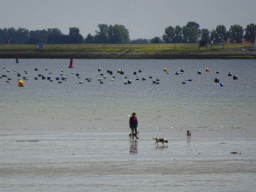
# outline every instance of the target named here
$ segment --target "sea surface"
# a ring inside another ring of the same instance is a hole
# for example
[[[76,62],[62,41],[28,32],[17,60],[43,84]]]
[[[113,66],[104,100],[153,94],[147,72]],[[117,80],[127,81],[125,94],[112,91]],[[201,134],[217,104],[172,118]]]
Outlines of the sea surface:
[[[161,191],[253,191],[256,187],[256,60],[135,60],[73,59],[74,68],[68,68],[70,59],[19,59],[19,64],[13,59],[0,59],[0,191]],[[139,139],[130,139],[128,135],[130,131],[128,121],[132,112],[136,112],[139,123]],[[156,145],[152,137],[162,137],[168,139],[169,143]],[[24,81],[24,87],[18,87],[18,78]],[[186,136],[187,129],[193,134],[190,138]],[[119,68],[124,74],[116,73]],[[219,79],[218,83],[214,82],[215,77]],[[239,79],[233,80],[234,74]],[[130,80],[131,84],[126,83]]]

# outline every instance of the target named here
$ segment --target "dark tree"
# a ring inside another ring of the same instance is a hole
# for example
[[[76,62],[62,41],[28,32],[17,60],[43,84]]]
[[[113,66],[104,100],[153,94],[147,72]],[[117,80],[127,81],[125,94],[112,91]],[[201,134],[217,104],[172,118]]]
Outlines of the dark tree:
[[[82,34],[81,36],[80,32],[79,28],[72,27],[74,28],[69,28],[70,31],[69,32],[68,43],[73,44],[79,44],[83,43],[84,40],[83,39]]]
[[[210,42],[209,31],[208,29],[202,29],[201,39],[202,41],[206,41],[208,44]]]
[[[35,44],[42,43],[42,42],[39,38],[35,37],[31,37],[24,43],[27,44]]]
[[[215,40],[218,39],[218,35],[216,31],[217,30],[212,30],[210,33],[210,38],[211,40]]]
[[[87,44],[93,44],[95,41],[93,36],[89,33],[85,39],[84,43]]]
[[[129,43],[129,31],[122,25],[117,25],[117,24],[113,26],[111,24],[108,28],[108,25],[104,24],[99,24],[98,26],[100,29],[100,31],[96,31],[95,39],[95,43],[103,43],[120,44],[124,44]]]
[[[95,39],[95,43],[108,43],[109,41],[109,29],[108,25],[104,24],[99,24],[98,26],[100,30],[101,31],[96,31]]]
[[[190,21],[191,22],[188,22],[184,29],[184,31],[183,36],[185,33],[185,37],[186,35],[185,41],[189,43],[196,43],[200,34],[199,25],[198,23]]]
[[[34,30],[36,31],[31,30],[29,33],[29,36],[32,37],[36,37],[42,41],[42,43],[46,43],[48,36],[49,32],[48,34],[48,31],[44,30]]]
[[[246,40],[247,41],[253,43],[255,42],[256,25],[254,25],[253,23],[248,25],[247,26],[245,29],[245,33],[244,37]]]
[[[174,35],[175,35],[174,39],[174,43],[180,43],[182,40],[182,28],[179,26],[175,26]]]
[[[182,31],[182,43],[188,43],[188,38],[189,28],[185,26],[183,26]]]
[[[137,39],[130,41],[130,44],[148,44],[149,43],[147,39],[144,39],[141,38]]]
[[[79,29],[74,27],[72,28],[68,28],[70,29],[69,34],[70,35],[64,35],[57,29],[56,28],[51,30],[49,29],[48,28],[49,34],[47,39],[47,43],[50,44],[78,44],[83,43],[83,39],[82,35],[79,34]]]
[[[222,39],[226,40],[228,39],[225,39],[226,35],[226,27],[223,25],[218,25],[216,28],[216,34],[217,32],[216,40],[218,40],[218,42],[221,42]]]
[[[129,43],[129,33],[127,29],[122,25],[114,25],[112,28],[112,35],[110,39],[111,44],[112,43],[119,44],[124,44]]]
[[[21,44],[25,43],[25,42],[29,37],[29,31],[27,29],[23,28],[18,28],[18,30],[16,32],[16,42],[14,43]]]
[[[62,35],[50,34],[49,33],[47,40],[47,44],[58,44],[59,42],[59,40]]]
[[[80,32],[79,28],[73,27],[71,28],[69,28],[69,36],[76,36],[80,34]]]
[[[195,22],[190,21],[190,23],[189,21],[186,25],[186,27],[193,27],[197,29],[199,29],[199,24]]]
[[[80,35],[80,31],[79,28],[78,28],[72,27],[74,28],[69,28],[69,34],[67,38],[68,43],[67,41],[67,43],[72,44],[79,44],[83,43],[83,38],[81,34]]]
[[[18,30],[17,30],[12,27],[13,28],[8,28],[0,29],[0,39],[1,43],[5,43],[9,42],[11,44],[21,44],[25,43],[25,42],[29,37],[29,31],[26,29],[22,28],[18,28]]]
[[[13,28],[8,28],[7,31],[7,39],[10,43],[15,44],[16,42],[16,37],[17,39],[16,34],[16,29],[12,27]]]
[[[113,26],[111,25],[109,26],[108,35],[109,39],[109,43],[112,44],[114,43],[114,33]]]
[[[62,37],[62,32],[57,28],[51,28],[53,29],[48,28],[48,37],[46,41],[48,44],[58,44],[60,40],[61,35]]]
[[[230,35],[229,31],[226,31],[225,34],[225,39],[226,41],[229,37],[230,39]]]
[[[50,29],[52,28],[48,28],[48,34],[54,34],[52,35],[58,36],[62,35],[62,33],[60,29],[56,28],[54,28]]]
[[[235,40],[236,42],[237,43],[241,43],[242,41],[244,29],[240,26],[238,25],[232,25],[229,30],[230,36],[234,42]]]
[[[170,26],[166,28],[165,31],[165,32],[162,37],[165,43],[172,43],[174,41],[175,35],[174,28],[171,26]]]
[[[5,44],[7,41],[7,30],[5,27],[4,29],[0,29],[0,42],[1,44]]]
[[[155,38],[151,39],[150,43],[162,43],[161,39],[158,37],[153,37]]]

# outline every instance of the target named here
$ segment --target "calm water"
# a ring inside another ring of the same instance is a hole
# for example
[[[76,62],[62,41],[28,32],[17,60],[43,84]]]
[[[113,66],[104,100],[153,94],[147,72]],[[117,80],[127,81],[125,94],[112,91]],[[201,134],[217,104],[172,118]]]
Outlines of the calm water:
[[[254,60],[96,60],[74,59],[74,68],[68,69],[69,59],[20,59],[17,65],[14,59],[0,59],[0,76],[8,75],[0,79],[0,140],[1,146],[0,155],[1,185],[4,191],[42,190],[61,191],[88,191],[129,191],[133,188],[131,184],[141,191],[159,190],[164,191],[234,191],[251,191],[255,185],[255,178],[256,131],[255,127],[256,117],[256,64]],[[139,122],[140,140],[131,142],[127,136],[129,132],[128,122],[129,116],[132,112],[136,112]],[[166,146],[156,147],[151,137],[166,137],[170,143]],[[25,87],[18,87],[17,80],[27,77],[24,81]],[[186,138],[185,131],[189,129],[192,133],[192,138]],[[62,78],[64,76],[69,78],[58,83],[56,77]],[[214,82],[214,77],[218,77],[223,86]],[[239,151],[241,155],[231,155],[230,151]],[[117,69],[124,70],[124,75],[117,73]],[[124,84],[126,80],[131,80],[133,84]],[[43,80],[37,74],[44,75],[47,79]],[[239,80],[233,80],[233,75],[237,75]],[[151,83],[158,78],[159,84]],[[174,75],[182,69],[184,73]],[[114,71],[111,76],[106,70]],[[204,167],[207,171],[202,172],[200,167]],[[86,78],[91,78],[91,82],[87,82]],[[196,74],[201,69],[202,75]],[[50,77],[53,81],[49,81],[46,77]],[[162,70],[167,67],[167,73]],[[17,77],[17,71],[22,75]],[[12,79],[7,84],[8,77]],[[232,76],[227,76],[230,71]],[[100,84],[99,78],[104,83]],[[38,80],[33,79],[38,76]],[[206,72],[207,67],[210,71]]]

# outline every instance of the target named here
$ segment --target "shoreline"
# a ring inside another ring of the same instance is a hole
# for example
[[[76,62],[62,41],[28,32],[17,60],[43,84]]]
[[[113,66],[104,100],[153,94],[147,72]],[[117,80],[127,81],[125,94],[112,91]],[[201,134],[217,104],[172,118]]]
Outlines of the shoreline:
[[[57,51],[59,52],[47,51],[38,50],[36,51],[0,51],[0,58],[15,58],[17,54],[19,58],[23,59],[36,58],[40,59],[47,58],[52,58],[59,59],[70,58],[71,56],[75,59],[256,59],[256,52],[246,52],[230,51],[226,50],[221,52],[138,52],[128,52],[130,51],[124,52],[79,52]]]

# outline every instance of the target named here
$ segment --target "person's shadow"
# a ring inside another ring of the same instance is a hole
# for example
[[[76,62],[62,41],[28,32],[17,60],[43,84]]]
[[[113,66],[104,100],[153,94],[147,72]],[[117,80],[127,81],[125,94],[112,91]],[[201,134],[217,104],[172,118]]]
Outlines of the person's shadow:
[[[138,152],[138,147],[137,140],[130,140],[130,144],[129,153],[133,155],[136,155]]]

